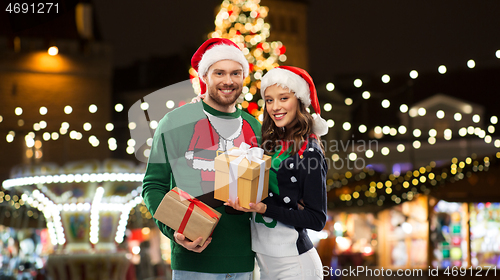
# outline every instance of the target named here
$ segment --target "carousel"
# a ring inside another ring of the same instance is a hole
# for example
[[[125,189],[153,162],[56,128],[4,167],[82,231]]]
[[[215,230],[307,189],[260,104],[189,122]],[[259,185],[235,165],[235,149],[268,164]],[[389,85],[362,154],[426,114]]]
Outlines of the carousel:
[[[141,193],[144,170],[144,165],[137,165],[129,161],[108,159],[104,161],[91,160],[68,163],[63,166],[49,163],[16,167],[12,169],[11,178],[3,182],[3,189],[14,189],[22,193],[21,199],[29,205],[43,213],[53,249],[47,258],[46,269],[49,276],[54,280],[65,279],[80,280],[89,279],[96,280],[125,279],[130,260],[126,252],[118,249],[118,245],[124,242],[125,234],[131,210],[142,202]]]

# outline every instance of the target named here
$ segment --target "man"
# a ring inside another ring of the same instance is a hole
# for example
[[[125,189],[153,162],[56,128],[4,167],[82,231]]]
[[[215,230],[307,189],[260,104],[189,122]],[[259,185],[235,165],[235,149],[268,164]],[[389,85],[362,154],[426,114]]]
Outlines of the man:
[[[211,237],[204,244],[200,244],[202,237],[192,241],[160,222],[155,220],[161,231],[172,240],[171,245],[173,280],[190,279],[251,279],[254,266],[254,254],[251,249],[249,214],[236,211],[213,198],[214,182],[214,159],[218,153],[223,152],[244,142],[257,147],[260,143],[260,123],[250,115],[236,108],[236,102],[242,91],[243,81],[249,71],[249,65],[239,47],[228,39],[213,38],[206,41],[195,53],[191,62],[194,69],[198,71],[202,93],[208,93],[202,102],[185,105],[170,112],[161,120],[154,136],[149,161],[144,179],[142,196],[148,209],[153,215],[165,194],[176,186],[194,196],[223,214]]]

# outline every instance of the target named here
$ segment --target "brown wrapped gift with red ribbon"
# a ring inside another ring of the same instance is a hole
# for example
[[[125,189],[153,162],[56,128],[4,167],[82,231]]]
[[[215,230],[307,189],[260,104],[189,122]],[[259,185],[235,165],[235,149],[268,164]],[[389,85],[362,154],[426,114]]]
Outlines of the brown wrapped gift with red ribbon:
[[[201,236],[203,239],[201,244],[203,244],[209,236],[210,237],[221,216],[220,213],[187,193],[176,187],[164,196],[154,215],[154,218],[180,233],[184,234],[189,240],[195,240]]]

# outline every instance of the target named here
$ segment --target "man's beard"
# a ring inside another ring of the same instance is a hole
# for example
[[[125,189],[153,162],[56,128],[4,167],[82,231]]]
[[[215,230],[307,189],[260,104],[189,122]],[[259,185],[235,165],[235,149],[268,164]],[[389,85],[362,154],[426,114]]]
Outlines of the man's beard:
[[[234,104],[235,102],[238,98],[241,93],[241,90],[238,91],[238,88],[234,88],[237,92],[237,94],[229,95],[230,96],[225,96],[219,93],[217,88],[215,88],[215,92],[213,92],[209,87],[208,92],[210,98],[220,105],[227,106]]]

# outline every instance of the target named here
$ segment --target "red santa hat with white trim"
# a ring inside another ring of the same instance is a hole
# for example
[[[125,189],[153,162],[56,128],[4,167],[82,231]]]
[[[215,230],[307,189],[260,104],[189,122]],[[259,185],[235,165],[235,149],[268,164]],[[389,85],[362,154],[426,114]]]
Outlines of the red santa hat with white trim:
[[[200,80],[201,94],[206,93],[206,84],[203,78],[207,73],[210,66],[221,60],[232,60],[242,64],[244,78],[248,76],[249,72],[249,64],[240,48],[231,40],[223,38],[211,38],[203,43],[194,54],[191,60],[192,67],[198,72],[199,80]]]
[[[292,91],[297,98],[304,104],[306,108],[312,105],[313,109],[316,114],[313,116],[314,120],[313,127],[313,133],[319,136],[327,135],[328,131],[328,126],[325,120],[320,115],[321,111],[319,102],[317,96],[317,92],[315,88],[314,83],[310,75],[304,70],[298,67],[286,66],[280,66],[267,72],[261,80],[261,93],[263,100],[266,88],[273,85],[277,85],[284,88],[287,88]]]

